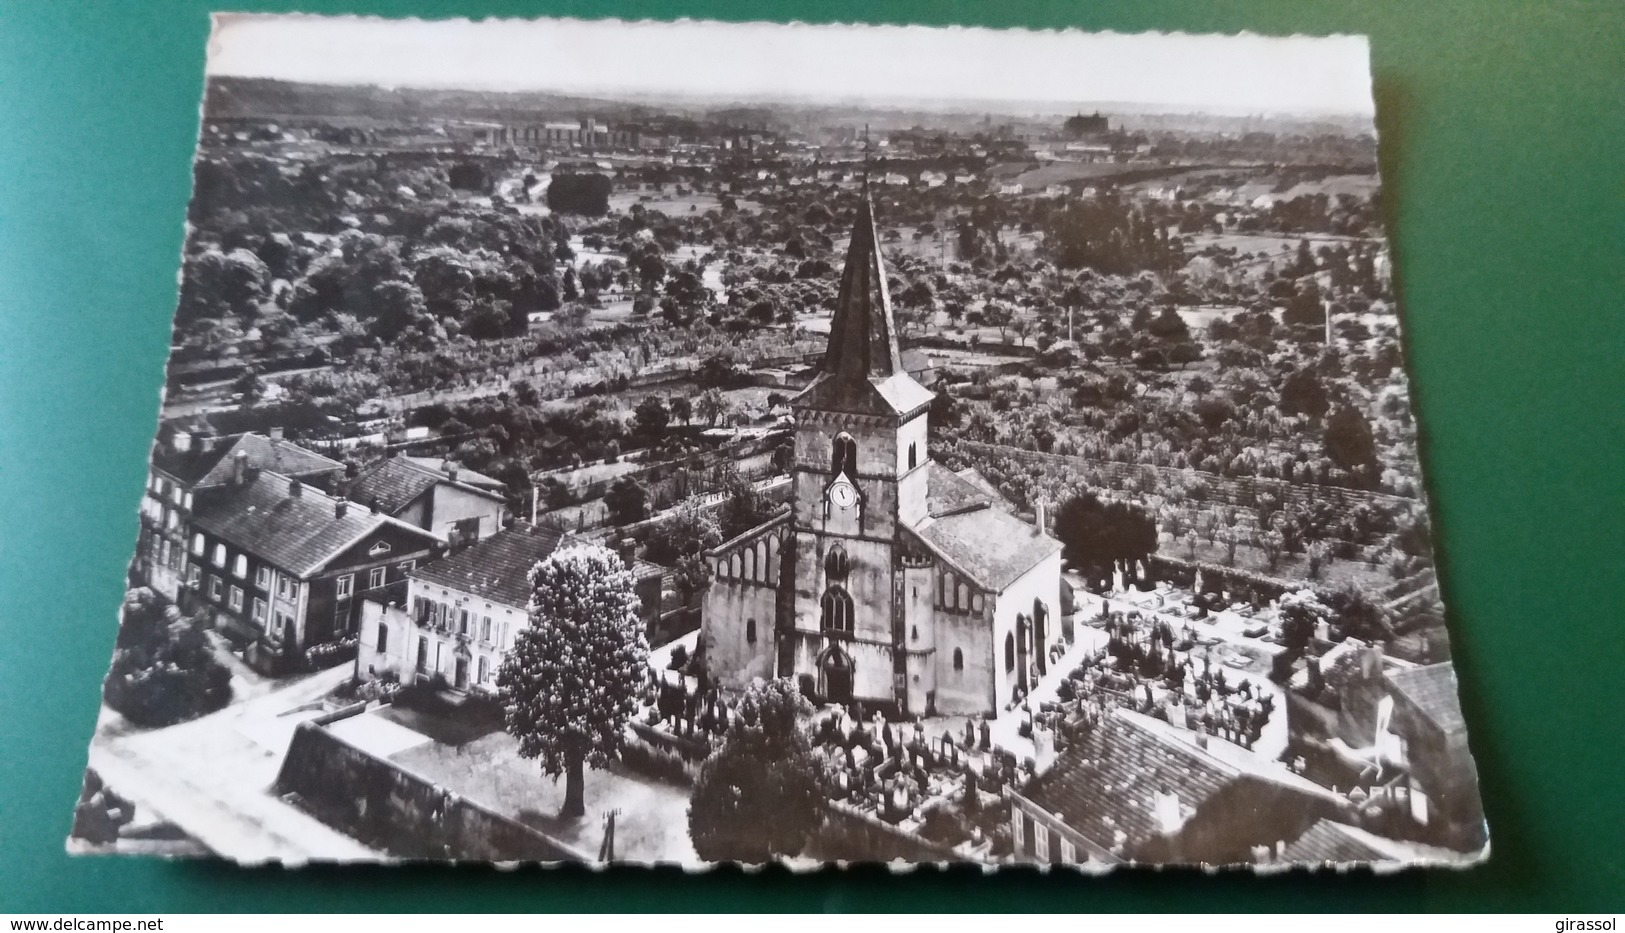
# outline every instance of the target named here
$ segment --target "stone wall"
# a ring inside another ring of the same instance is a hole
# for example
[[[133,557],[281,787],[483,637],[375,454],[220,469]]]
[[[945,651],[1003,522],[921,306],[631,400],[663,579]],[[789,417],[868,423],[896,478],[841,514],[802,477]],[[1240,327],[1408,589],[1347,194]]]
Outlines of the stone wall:
[[[372,755],[338,738],[325,728],[327,723],[360,712],[359,706],[299,724],[274,787],[277,795],[296,794],[303,807],[327,824],[395,857],[497,861],[565,861],[590,862],[595,859],[539,831],[491,811],[389,761]]]
[[[916,834],[907,832],[861,812],[846,804],[832,801],[826,804],[824,822],[807,848],[825,860],[841,860],[867,863],[901,861],[917,864],[964,861],[949,848],[932,842]]]

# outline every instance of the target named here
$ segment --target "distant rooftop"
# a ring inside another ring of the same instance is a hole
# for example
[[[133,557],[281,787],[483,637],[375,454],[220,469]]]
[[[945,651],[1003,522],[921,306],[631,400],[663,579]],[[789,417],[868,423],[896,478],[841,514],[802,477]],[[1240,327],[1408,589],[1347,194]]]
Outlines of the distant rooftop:
[[[479,473],[469,477],[461,470],[430,458],[396,456],[378,462],[364,469],[351,484],[348,494],[352,500],[369,504],[375,503],[380,510],[395,515],[436,485],[448,485],[488,497],[501,498],[499,490],[505,486]]]
[[[178,444],[175,439],[154,449],[152,465],[183,483],[199,489],[223,485],[231,481],[237,454],[245,454],[245,467],[309,480],[321,476],[342,473],[344,464],[282,439],[274,439],[254,432],[224,437],[194,437],[188,434]]]

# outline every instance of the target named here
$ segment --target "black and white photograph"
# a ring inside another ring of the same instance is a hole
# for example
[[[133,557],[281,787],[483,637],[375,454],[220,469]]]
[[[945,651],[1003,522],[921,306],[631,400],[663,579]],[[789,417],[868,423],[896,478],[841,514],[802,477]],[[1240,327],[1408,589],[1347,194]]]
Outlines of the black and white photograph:
[[[569,20],[422,20],[217,14],[210,45],[168,366],[117,637],[68,845],[71,852],[219,858],[241,863],[453,861],[656,865],[946,863],[1104,871],[1137,864],[1252,869],[1473,866],[1490,845],[1450,648],[1473,631],[1442,605],[1383,203],[1367,42],[1364,38]]]

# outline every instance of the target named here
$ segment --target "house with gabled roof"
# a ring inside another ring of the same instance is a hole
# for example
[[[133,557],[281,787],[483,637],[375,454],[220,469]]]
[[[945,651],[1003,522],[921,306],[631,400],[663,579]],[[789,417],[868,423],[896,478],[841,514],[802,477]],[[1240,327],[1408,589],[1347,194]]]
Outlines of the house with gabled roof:
[[[408,685],[420,679],[439,681],[452,690],[493,690],[496,668],[521,629],[529,624],[530,570],[558,549],[580,539],[567,532],[521,522],[457,550],[445,558],[410,570],[404,594],[398,598],[371,601],[363,607],[356,661],[357,676],[367,680],[390,673]],[[630,565],[641,618],[648,632],[658,623],[662,608],[663,568],[633,558]]]
[[[1283,771],[1277,778],[1257,770],[1245,770],[1157,729],[1133,712],[1108,711],[1036,777],[1010,794],[1012,840],[1017,859],[1044,863],[1139,862],[1224,865],[1254,862],[1259,851],[1276,852],[1289,840],[1297,839],[1320,820],[1352,817],[1352,806],[1339,796]]]
[[[1383,677],[1393,704],[1389,729],[1398,739],[1400,756],[1406,764],[1411,817],[1428,830],[1427,837],[1440,844],[1463,850],[1478,850],[1487,840],[1475,764],[1468,747],[1465,721],[1460,704],[1458,686],[1452,662],[1390,670]]]
[[[279,430],[266,435],[251,432],[226,436],[198,435],[177,426],[168,426],[165,437],[153,447],[147,485],[140,508],[141,532],[130,574],[173,602],[180,597],[186,570],[186,543],[190,534],[191,516],[199,495],[226,486],[247,470],[270,471],[297,478],[308,485],[331,490],[342,479],[345,465],[283,439]]]
[[[934,393],[912,375],[900,348],[871,206],[865,198],[850,241],[825,354],[811,383],[791,403],[795,421],[791,508],[707,552],[712,578],[702,598],[702,641],[709,673],[726,685],[741,686],[758,677],[792,676],[820,700],[913,714],[990,713],[1029,689],[1048,664],[1048,651],[1060,638],[1060,542],[1021,518],[979,474],[953,472],[929,458],[927,420]]]
[[[350,484],[347,497],[421,528],[459,547],[489,536],[501,528],[507,513],[506,485],[495,479],[466,469],[453,461],[400,455],[383,459],[363,469]]]
[[[309,648],[354,636],[358,606],[365,596],[383,600],[390,589],[404,590],[408,573],[442,553],[445,543],[421,528],[316,489],[299,478],[244,467],[224,485],[199,493],[189,527],[180,604],[184,611],[203,611],[254,668],[267,673],[282,673],[300,667]]]

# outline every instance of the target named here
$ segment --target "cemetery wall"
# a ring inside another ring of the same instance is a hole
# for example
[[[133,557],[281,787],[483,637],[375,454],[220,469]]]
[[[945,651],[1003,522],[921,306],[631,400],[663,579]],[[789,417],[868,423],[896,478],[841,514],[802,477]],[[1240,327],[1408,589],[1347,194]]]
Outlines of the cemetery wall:
[[[824,822],[811,844],[824,859],[863,862],[885,862],[899,860],[914,863],[961,861],[950,848],[933,843],[918,835],[904,831],[842,803],[833,801],[826,804]]]

